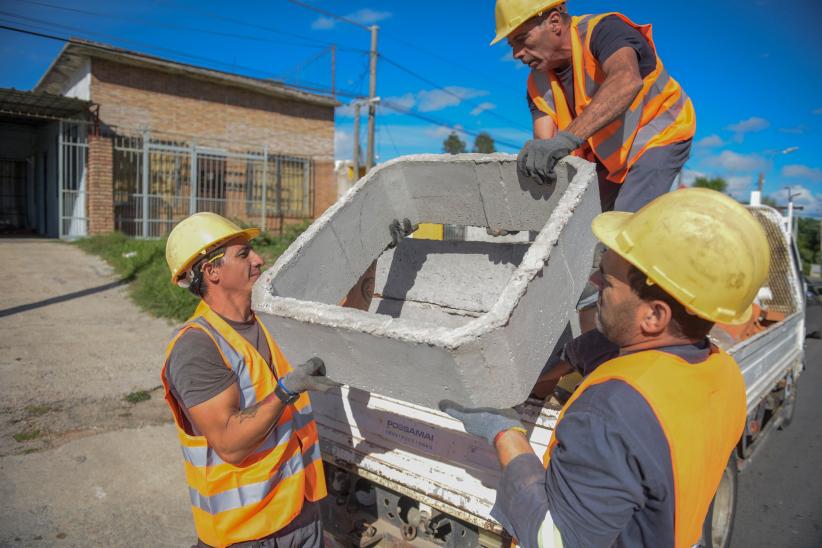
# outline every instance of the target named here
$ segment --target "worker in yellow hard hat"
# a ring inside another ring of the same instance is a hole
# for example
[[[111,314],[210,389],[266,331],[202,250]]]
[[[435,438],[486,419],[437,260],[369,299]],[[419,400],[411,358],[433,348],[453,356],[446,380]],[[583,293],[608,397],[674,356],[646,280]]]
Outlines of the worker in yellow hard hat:
[[[695,116],[692,104],[680,85],[667,72],[654,44],[650,25],[638,25],[619,13],[577,16],[569,16],[564,0],[496,0],[496,35],[491,44],[507,39],[514,57],[531,68],[527,84],[527,96],[533,118],[534,140],[527,143],[519,154],[519,168],[526,175],[546,184],[554,180],[553,168],[559,159],[570,154],[580,155],[598,164],[602,210],[635,211],[670,188],[687,159],[695,129]]]
[[[270,334],[251,310],[251,288],[261,273],[262,260],[250,243],[261,231],[255,228],[243,229],[217,214],[205,212],[192,215],[174,227],[166,244],[166,257],[173,283],[187,288],[202,300],[196,312],[175,334],[167,349],[161,377],[182,448],[198,546],[323,546],[323,538],[318,501],[327,494],[316,427],[307,390],[323,391],[339,385],[326,377],[323,361],[316,357],[292,369]]]
[[[749,321],[753,299],[768,276],[770,257],[765,231],[747,210],[728,196],[708,189],[683,189],[661,196],[635,213],[607,212],[595,218],[592,232],[608,248],[592,280],[601,290],[597,306],[597,330],[589,333],[606,337],[617,347],[614,354],[584,365],[585,378],[562,411],[542,463],[534,452],[514,410],[468,409],[451,402],[441,402],[441,409],[462,421],[467,432],[486,438],[495,448],[503,470],[492,515],[525,547],[590,547],[607,546],[688,547],[698,544],[709,507],[726,468],[735,473],[732,453],[743,432],[746,418],[746,392],[743,377],[733,358],[709,342],[707,336],[715,322],[737,324]]]

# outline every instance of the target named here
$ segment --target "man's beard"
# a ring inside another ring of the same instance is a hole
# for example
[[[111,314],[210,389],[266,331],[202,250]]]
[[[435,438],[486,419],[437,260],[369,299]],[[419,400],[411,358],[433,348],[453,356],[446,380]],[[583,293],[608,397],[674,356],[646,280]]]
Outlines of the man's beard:
[[[596,324],[597,329],[609,340],[620,347],[624,346],[631,340],[632,336],[633,326],[632,326],[635,307],[634,303],[630,301],[625,301],[617,305],[611,305],[603,309],[601,302],[597,305]]]

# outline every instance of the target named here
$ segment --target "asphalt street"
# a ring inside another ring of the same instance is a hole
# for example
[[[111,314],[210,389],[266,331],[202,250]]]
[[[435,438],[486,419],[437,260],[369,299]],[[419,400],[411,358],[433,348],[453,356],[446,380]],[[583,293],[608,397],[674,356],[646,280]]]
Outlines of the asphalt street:
[[[796,411],[791,425],[780,431],[775,431],[765,440],[762,448],[739,478],[738,503],[731,548],[822,548],[822,425],[822,340],[807,339],[806,344],[806,368],[798,382],[798,395]]]

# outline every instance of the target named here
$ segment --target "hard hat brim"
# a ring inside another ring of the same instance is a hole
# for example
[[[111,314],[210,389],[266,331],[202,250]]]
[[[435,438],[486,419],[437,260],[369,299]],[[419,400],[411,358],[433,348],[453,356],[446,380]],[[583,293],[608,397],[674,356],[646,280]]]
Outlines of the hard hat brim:
[[[641,271],[664,290],[671,293],[663,284],[653,278],[647,270],[632,260],[630,252],[632,246],[619,237],[629,220],[633,217],[634,213],[626,212],[605,212],[597,216],[592,223],[592,230],[597,239],[609,249],[612,250],[625,260]],[[745,311],[732,319],[724,320],[720,323],[732,325],[744,324],[750,320],[754,308],[749,305]],[[688,311],[704,319],[717,323],[717,320],[711,318],[704,313],[685,305]]]
[[[210,244],[208,250],[204,250],[195,254],[188,259],[176,274],[172,274],[171,279],[171,283],[176,283],[192,266],[196,262],[210,250],[214,249],[233,239],[240,237],[251,240],[257,237],[261,234],[261,229],[257,228],[248,228],[231,233],[220,239]]]

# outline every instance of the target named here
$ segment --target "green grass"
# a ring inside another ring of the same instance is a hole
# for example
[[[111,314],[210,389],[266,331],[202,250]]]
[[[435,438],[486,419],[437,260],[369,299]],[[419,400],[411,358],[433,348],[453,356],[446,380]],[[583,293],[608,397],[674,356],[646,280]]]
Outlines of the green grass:
[[[13,437],[16,441],[20,443],[33,440],[41,436],[41,431],[36,429],[30,430],[18,433],[13,435]]]
[[[193,312],[199,300],[189,292],[170,283],[170,272],[165,260],[165,240],[142,240],[130,238],[120,233],[111,233],[104,235],[94,236],[76,241],[75,245],[87,252],[101,257],[112,266],[117,274],[130,283],[130,295],[137,305],[154,316],[167,318],[177,321],[185,321]],[[302,224],[286,226],[283,235],[264,233],[254,240],[254,248],[266,262],[264,268],[271,265],[308,226],[308,222]]]
[[[123,399],[128,402],[132,404],[136,404],[141,402],[150,400],[151,396],[148,392],[144,390],[140,390],[127,394]]]
[[[24,410],[29,417],[40,416],[46,413],[51,410],[51,406],[44,404],[42,405],[30,405],[26,406]]]

